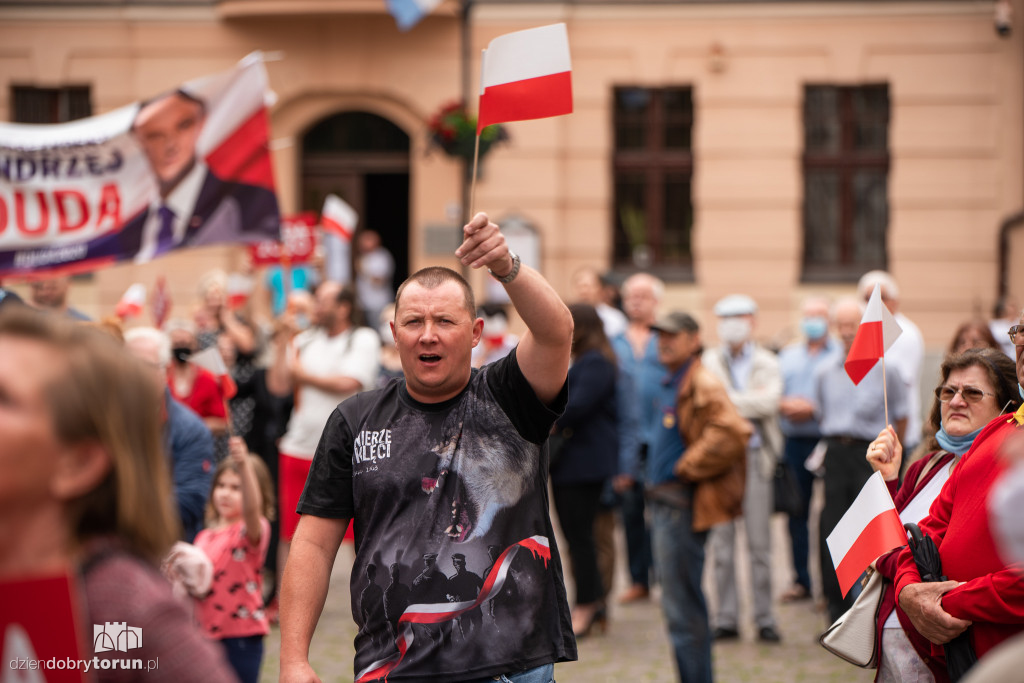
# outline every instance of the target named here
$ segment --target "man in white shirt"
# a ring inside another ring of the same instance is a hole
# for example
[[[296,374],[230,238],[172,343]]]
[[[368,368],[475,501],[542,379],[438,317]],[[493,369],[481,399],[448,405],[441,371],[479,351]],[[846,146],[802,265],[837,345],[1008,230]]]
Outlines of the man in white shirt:
[[[276,379],[295,390],[296,404],[279,447],[279,488],[282,559],[279,566],[283,566],[299,517],[295,510],[307,478],[311,462],[328,418],[339,403],[352,395],[375,387],[380,361],[380,340],[376,331],[366,327],[355,327],[352,322],[355,299],[352,289],[328,280],[319,286],[315,294],[314,327],[295,336],[288,353],[270,369]]]

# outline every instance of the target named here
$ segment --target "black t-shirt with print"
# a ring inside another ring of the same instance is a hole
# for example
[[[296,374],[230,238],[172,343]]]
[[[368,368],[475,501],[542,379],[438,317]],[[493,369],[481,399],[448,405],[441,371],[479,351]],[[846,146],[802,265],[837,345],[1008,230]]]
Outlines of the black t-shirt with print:
[[[438,404],[423,404],[409,396],[403,380],[395,380],[382,389],[361,393],[343,402],[330,417],[318,446],[298,509],[301,514],[354,520],[356,557],[351,576],[352,612],[359,631],[355,640],[355,680],[469,680],[577,658],[558,553],[548,512],[546,438],[566,402],[566,387],[550,407],[540,402],[522,374],[514,353],[473,373],[467,387],[458,396]]]

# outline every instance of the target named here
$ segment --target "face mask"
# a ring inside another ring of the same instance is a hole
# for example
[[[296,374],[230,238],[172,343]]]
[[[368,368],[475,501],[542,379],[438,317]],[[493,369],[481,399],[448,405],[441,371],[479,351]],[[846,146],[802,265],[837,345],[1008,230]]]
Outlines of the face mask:
[[[301,331],[308,329],[310,325],[310,320],[308,316],[302,313],[294,315],[294,321],[297,328]]]
[[[944,427],[940,427],[940,429],[936,434],[936,439],[941,448],[951,453],[958,455],[964,455],[971,447],[975,439],[980,434],[982,427],[971,433],[961,436],[954,436],[949,434],[945,431]]]
[[[172,350],[172,354],[177,362],[183,364],[187,362],[192,353],[191,347],[174,347]]]
[[[719,320],[717,328],[719,339],[726,344],[737,345],[744,343],[749,339],[751,331],[751,325],[749,320],[745,318],[734,317],[730,317]]]
[[[818,340],[822,338],[827,334],[828,328],[828,322],[824,317],[816,316],[806,317],[801,320],[801,330],[808,339],[813,340]]]
[[[995,539],[1000,550],[1003,560],[1007,563],[1015,563],[1024,561],[1024,519],[1020,514],[1024,501],[1024,462],[1018,462],[1007,470],[994,487],[990,495],[988,504],[990,521]]]
[[[1024,387],[1022,387],[1018,382],[1018,385],[1019,393],[1022,399],[1024,399]]]

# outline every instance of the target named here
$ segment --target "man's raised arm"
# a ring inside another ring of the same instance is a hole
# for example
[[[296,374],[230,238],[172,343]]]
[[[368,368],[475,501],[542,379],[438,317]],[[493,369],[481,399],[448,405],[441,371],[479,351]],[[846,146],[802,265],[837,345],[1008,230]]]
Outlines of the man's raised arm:
[[[566,380],[568,368],[573,329],[571,314],[565,304],[546,280],[535,270],[519,263],[518,257],[514,259],[498,226],[490,221],[485,213],[478,213],[464,228],[464,242],[455,252],[462,264],[476,269],[487,267],[504,286],[514,307],[528,328],[518,344],[517,357],[520,368],[540,400],[548,404],[556,398]]]

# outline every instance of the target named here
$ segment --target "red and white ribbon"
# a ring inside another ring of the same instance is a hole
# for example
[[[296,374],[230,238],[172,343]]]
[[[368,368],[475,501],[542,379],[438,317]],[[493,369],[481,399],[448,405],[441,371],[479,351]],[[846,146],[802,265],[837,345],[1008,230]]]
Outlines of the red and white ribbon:
[[[386,679],[389,673],[399,665],[411,646],[414,638],[412,624],[438,624],[450,621],[478,607],[486,601],[498,595],[502,589],[512,562],[520,549],[524,548],[543,560],[546,566],[551,557],[548,539],[542,536],[532,536],[508,547],[495,561],[494,569],[490,572],[475,600],[445,603],[421,604],[410,605],[399,618],[397,643],[398,652],[387,658],[375,661],[361,671],[356,677],[356,683]]]

